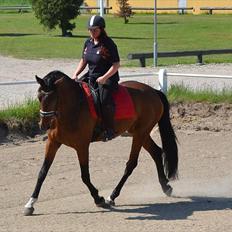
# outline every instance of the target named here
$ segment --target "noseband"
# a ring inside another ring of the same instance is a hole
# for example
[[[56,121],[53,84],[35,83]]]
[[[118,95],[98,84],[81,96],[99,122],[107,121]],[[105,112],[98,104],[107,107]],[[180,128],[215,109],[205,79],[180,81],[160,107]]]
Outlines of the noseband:
[[[55,111],[48,111],[48,112],[40,110],[40,116],[43,117],[53,117],[57,116],[57,112]]]

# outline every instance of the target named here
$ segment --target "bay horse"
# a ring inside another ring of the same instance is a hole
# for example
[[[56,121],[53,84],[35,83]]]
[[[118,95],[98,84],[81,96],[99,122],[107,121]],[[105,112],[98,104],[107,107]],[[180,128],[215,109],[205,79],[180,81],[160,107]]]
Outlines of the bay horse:
[[[59,71],[52,71],[43,78],[36,76],[36,80],[40,86],[38,90],[38,97],[40,104],[40,120],[39,124],[42,129],[47,130],[48,138],[46,143],[45,156],[43,164],[39,173],[36,185],[31,197],[25,206],[24,215],[32,215],[34,210],[34,205],[38,198],[41,187],[44,181],[58,149],[64,144],[75,149],[79,160],[82,180],[89,190],[93,198],[96,205],[104,208],[115,204],[115,200],[119,195],[122,188],[125,182],[137,165],[139,153],[142,147],[146,149],[157,166],[158,178],[163,191],[166,195],[170,196],[172,192],[172,187],[167,183],[177,177],[178,169],[178,154],[177,139],[170,121],[169,108],[169,103],[165,95],[160,91],[156,90],[145,84],[134,81],[128,81],[119,83],[126,88],[132,100],[134,107],[136,113],[134,117],[128,119],[115,120],[115,129],[118,136],[127,131],[133,138],[129,159],[126,165],[125,171],[120,181],[106,201],[102,196],[99,196],[97,188],[91,182],[89,171],[89,146],[93,139],[93,133],[96,126],[100,119],[92,117],[87,100],[84,94],[80,84],[73,80],[65,74]],[[150,133],[157,123],[158,123],[162,144],[162,150],[151,138]],[[93,140],[96,141],[101,141],[101,134]]]

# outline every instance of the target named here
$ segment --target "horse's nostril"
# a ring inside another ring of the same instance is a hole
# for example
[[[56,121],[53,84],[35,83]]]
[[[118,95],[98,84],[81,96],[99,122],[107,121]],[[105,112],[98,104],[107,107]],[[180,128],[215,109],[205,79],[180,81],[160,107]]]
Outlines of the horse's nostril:
[[[40,129],[45,131],[49,129],[50,129],[50,125],[49,124],[47,125],[41,122],[39,124]]]
[[[39,125],[39,127],[42,131],[42,124],[40,120]]]

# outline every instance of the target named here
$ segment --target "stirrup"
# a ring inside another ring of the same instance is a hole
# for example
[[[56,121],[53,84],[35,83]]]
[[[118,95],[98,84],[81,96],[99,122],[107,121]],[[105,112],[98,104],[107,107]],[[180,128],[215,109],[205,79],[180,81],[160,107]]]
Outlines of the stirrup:
[[[111,140],[116,137],[115,134],[114,130],[112,129],[106,129],[103,134],[103,141],[106,142]]]

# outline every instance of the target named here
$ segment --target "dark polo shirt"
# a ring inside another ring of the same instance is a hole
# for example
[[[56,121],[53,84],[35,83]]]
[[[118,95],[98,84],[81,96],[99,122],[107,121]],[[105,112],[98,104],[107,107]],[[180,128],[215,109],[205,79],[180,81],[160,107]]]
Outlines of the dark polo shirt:
[[[85,41],[82,58],[87,62],[89,69],[89,77],[91,80],[95,80],[99,77],[103,75],[109,70],[113,63],[119,62],[120,60],[117,47],[116,45],[111,38],[107,37],[102,40],[104,41],[97,43],[99,44],[94,44],[94,41],[90,38]],[[119,81],[119,75],[117,71],[113,76],[109,78],[113,81]],[[105,48],[108,55],[106,58],[103,54],[102,56],[101,53],[102,46]]]

